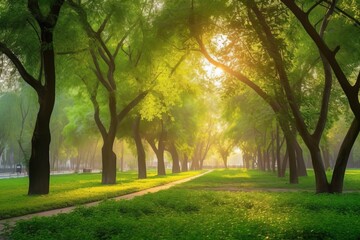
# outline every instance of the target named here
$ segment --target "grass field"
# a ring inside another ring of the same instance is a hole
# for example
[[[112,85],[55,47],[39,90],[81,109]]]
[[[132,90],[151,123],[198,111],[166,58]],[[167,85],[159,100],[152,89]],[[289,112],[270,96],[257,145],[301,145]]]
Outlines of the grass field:
[[[222,188],[235,190],[244,188],[249,189],[255,188],[256,189],[282,189],[303,190],[315,192],[315,179],[313,170],[308,170],[308,177],[299,177],[299,184],[289,184],[289,180],[288,177],[280,178],[276,177],[274,172],[262,172],[255,170],[248,170],[242,169],[236,170],[217,170],[210,175],[206,175],[198,180],[189,182],[184,185],[190,188],[197,189],[195,188],[205,189],[203,188],[217,189],[221,190]],[[344,191],[360,191],[360,170],[356,169],[352,170],[347,170],[344,185]],[[327,172],[329,181],[331,178],[331,172]]]
[[[168,190],[135,198],[129,201],[125,200],[117,202],[110,200],[104,202],[97,207],[87,208],[79,207],[71,214],[63,214],[48,218],[38,218],[28,221],[19,222],[7,237],[11,239],[118,239],[237,239],[360,239],[360,194],[356,192],[340,194],[323,194],[317,195],[312,192],[302,190],[309,190],[313,184],[312,177],[301,179],[302,184],[297,186],[286,184],[286,180],[279,180],[271,174],[231,169],[233,170],[217,170],[202,177]],[[347,189],[358,190],[356,184],[360,182],[360,170],[351,170],[346,178]],[[263,191],[247,192],[242,190],[261,188],[283,188],[300,189],[296,192],[269,192]]]
[[[199,172],[191,172],[176,174],[170,174],[162,177],[156,176],[155,170],[148,173],[148,179],[139,180],[135,171],[117,173],[117,184],[113,185],[101,185],[101,174],[77,174],[55,175],[51,176],[50,189],[50,194],[41,196],[27,196],[28,178],[0,179],[0,219],[8,218],[25,214],[75,205],[88,202],[105,199],[133,192],[160,185],[199,174]]]

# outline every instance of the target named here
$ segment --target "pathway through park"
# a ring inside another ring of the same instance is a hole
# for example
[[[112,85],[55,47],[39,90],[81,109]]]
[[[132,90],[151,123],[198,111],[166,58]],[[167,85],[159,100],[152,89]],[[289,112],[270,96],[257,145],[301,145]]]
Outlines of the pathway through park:
[[[154,193],[159,191],[168,189],[176,185],[187,182],[211,172],[214,170],[210,170],[201,174],[187,178],[176,181],[159,186],[147,189],[132,193],[120,196],[114,198],[110,198],[113,200],[123,200],[121,199],[129,200],[135,197],[144,195],[150,193]],[[30,219],[34,217],[44,217],[56,215],[62,213],[68,213],[74,210],[77,206],[72,206],[70,207],[62,208],[35,213],[17,217],[0,220],[0,233],[3,231],[4,227],[5,224],[14,225],[17,221],[22,220]],[[81,205],[82,206],[89,207],[98,205],[102,200],[94,202],[93,202]],[[0,240],[2,239],[0,234]]]

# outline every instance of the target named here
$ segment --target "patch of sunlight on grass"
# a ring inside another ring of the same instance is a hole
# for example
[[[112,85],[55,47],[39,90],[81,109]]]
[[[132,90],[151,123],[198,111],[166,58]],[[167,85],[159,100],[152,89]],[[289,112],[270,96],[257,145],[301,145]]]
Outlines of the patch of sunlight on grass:
[[[53,176],[51,178],[50,192],[48,195],[36,196],[26,196],[28,179],[6,179],[0,181],[0,188],[2,192],[0,195],[0,219],[41,211],[59,208],[100,200],[106,199],[138,191],[172,182],[199,174],[204,171],[198,171],[175,174],[169,174],[166,176],[156,176],[156,171],[149,171],[148,179],[137,179],[137,172],[133,171],[132,172],[118,173],[117,184],[111,185],[101,185],[101,174],[73,174]]]
[[[308,169],[308,177],[299,177],[299,184],[290,184],[288,172],[285,177],[279,178],[275,172],[264,172],[256,170],[234,169],[217,169],[205,176],[184,184],[188,188],[198,189],[219,188],[240,188],[267,188],[290,189],[294,189],[310,191],[315,191],[315,179],[313,170]],[[360,169],[350,169],[352,170],[347,170],[344,183],[344,190],[347,191],[360,190]],[[331,172],[327,172],[329,181],[331,177]]]

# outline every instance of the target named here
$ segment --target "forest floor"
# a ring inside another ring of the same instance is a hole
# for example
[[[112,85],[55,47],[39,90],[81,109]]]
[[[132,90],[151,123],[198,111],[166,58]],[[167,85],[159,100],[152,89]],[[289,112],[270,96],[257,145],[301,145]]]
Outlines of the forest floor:
[[[286,179],[276,177],[274,173],[242,170],[238,169],[229,169],[225,170],[217,170],[200,177],[175,186],[167,190],[136,197],[129,201],[104,201],[94,207],[79,207],[70,213],[18,222],[13,228],[6,228],[4,238],[9,239],[137,239],[277,239],[360,239],[360,221],[358,217],[360,210],[359,198],[360,170],[348,170],[345,180],[345,190],[355,192],[340,194],[314,194],[314,179],[313,172],[309,171],[309,177],[300,177],[300,184],[296,185],[288,184]]]

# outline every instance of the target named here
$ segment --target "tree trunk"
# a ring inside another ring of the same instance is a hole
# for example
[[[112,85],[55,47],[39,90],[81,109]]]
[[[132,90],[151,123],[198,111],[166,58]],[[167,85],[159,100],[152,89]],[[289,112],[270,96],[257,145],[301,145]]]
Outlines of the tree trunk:
[[[278,177],[285,177],[286,167],[287,169],[287,164],[289,160],[288,148],[286,148],[286,152],[285,153],[282,161],[281,164],[280,176]]]
[[[227,162],[228,158],[227,155],[223,154],[225,155],[222,155],[223,162],[224,164],[224,166],[227,170],[228,166]]]
[[[307,172],[305,162],[303,155],[303,151],[301,147],[297,141],[296,139],[295,144],[296,157],[297,163],[297,170],[298,176],[307,176]]]
[[[314,146],[309,146],[309,149],[314,170],[315,175],[316,189],[316,193],[325,193],[329,192],[329,186],[325,172],[324,166],[322,161],[321,152],[319,148],[319,147],[314,144]]]
[[[146,165],[146,156],[142,141],[140,134],[140,125],[141,117],[139,116],[137,116],[133,125],[133,135],[136,146],[138,161],[138,177],[139,179],[143,179],[147,178]]]
[[[114,140],[110,141],[112,139],[104,141],[104,143],[102,149],[102,184],[115,184],[116,182],[116,155],[113,150],[113,146]]]
[[[45,108],[45,110],[43,105],[48,104],[44,100],[40,102],[40,107],[32,139],[32,147],[31,156],[29,162],[29,182],[28,195],[43,194],[49,194],[50,169],[49,157],[50,135],[50,131],[49,127],[51,110]]]
[[[183,172],[187,172],[188,170],[188,156],[189,155],[185,154],[184,155],[181,166],[181,171]]]
[[[164,158],[164,150],[158,150],[156,154],[158,162],[157,163],[157,167],[158,171],[157,172],[159,176],[165,176],[166,174]]]
[[[45,27],[41,26],[41,40],[42,44],[46,44],[46,48],[42,48],[42,56],[44,64],[44,70],[46,81],[43,91],[38,91],[39,109],[32,138],[32,149],[29,164],[29,184],[28,193],[29,195],[40,194],[48,194],[49,192],[50,171],[49,154],[51,138],[50,133],[50,120],[55,101],[55,62],[53,46],[53,29],[48,29]]]
[[[159,176],[166,175],[165,165],[164,160],[164,144],[160,142],[162,142],[161,138],[161,136],[158,145],[158,147],[156,147],[156,145],[153,139],[149,140],[149,139],[147,140],[149,144],[153,150],[156,155],[157,159],[157,173]]]
[[[282,174],[281,156],[281,151],[280,134],[279,127],[277,124],[276,131],[276,160],[278,177],[285,177]]]
[[[171,142],[169,147],[169,151],[172,157],[173,162],[172,169],[172,173],[180,173],[180,166],[179,157],[175,144],[172,142]]]
[[[286,141],[288,153],[289,163],[289,178],[290,184],[298,184],[297,166],[295,148],[295,139],[291,138],[288,137],[290,136],[286,136]]]
[[[273,139],[271,149],[271,155],[272,159],[271,166],[273,172],[275,173],[276,171],[276,161],[277,163],[276,152],[275,154],[276,150],[276,147],[274,133],[273,135]]]
[[[343,141],[339,151],[334,169],[332,178],[330,186],[330,192],[335,193],[341,193],[343,190],[343,186],[344,178],[346,167],[349,157],[351,151],[354,143],[359,133],[360,129],[360,121],[355,118],[352,123]]]

